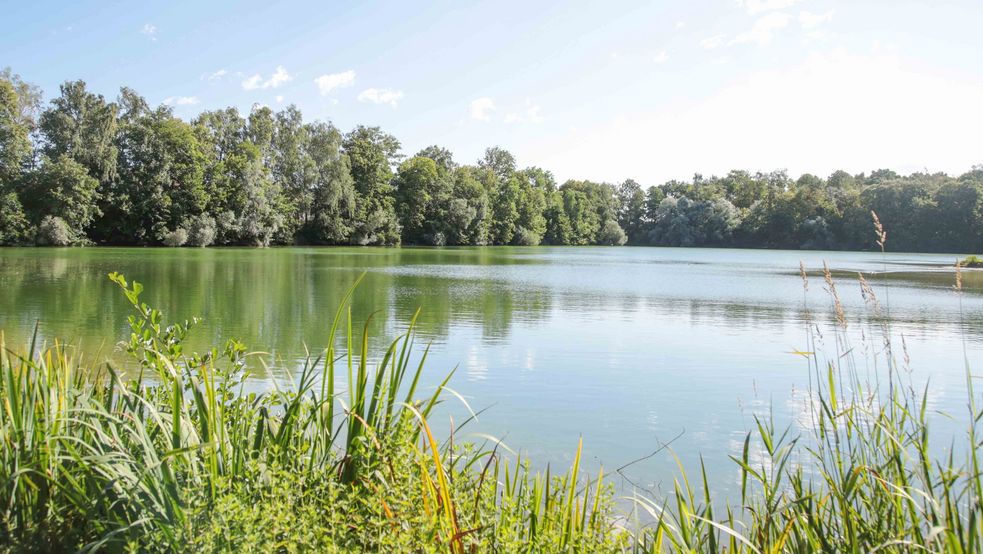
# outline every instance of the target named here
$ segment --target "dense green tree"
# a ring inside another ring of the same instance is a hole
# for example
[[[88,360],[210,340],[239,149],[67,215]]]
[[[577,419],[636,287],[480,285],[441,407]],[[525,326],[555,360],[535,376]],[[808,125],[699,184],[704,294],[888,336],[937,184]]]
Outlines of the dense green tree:
[[[116,139],[118,106],[105,100],[103,96],[86,91],[86,84],[80,80],[63,83],[60,88],[60,95],[52,100],[50,107],[40,115],[40,129],[44,136],[43,151],[50,159],[56,159],[66,154],[85,167],[90,175],[105,186],[116,176],[117,158]]]
[[[652,223],[655,219],[658,208],[662,200],[667,196],[661,187],[655,186],[651,186],[646,190],[645,199],[645,211],[644,216],[645,224],[648,225]]]
[[[428,158],[434,161],[438,168],[445,173],[449,173],[459,166],[453,161],[453,154],[447,149],[436,145],[432,145],[425,148],[416,154],[416,157]]]
[[[506,150],[496,146],[492,147],[486,149],[484,156],[478,163],[479,167],[490,170],[495,176],[499,183],[504,183],[513,175],[516,170],[516,162],[514,156]]]
[[[571,244],[572,232],[569,216],[567,214],[563,191],[556,190],[548,194],[546,200],[546,208],[544,212],[544,218],[546,221],[546,230],[544,241],[546,244],[557,245],[562,245]]]
[[[616,221],[609,219],[603,223],[598,235],[597,243],[602,245],[617,246],[623,245],[627,242],[628,238],[626,234],[621,227]]]
[[[29,243],[31,238],[31,227],[22,205],[17,194],[12,191],[4,192],[0,191],[0,246],[20,245]]]
[[[383,132],[377,127],[359,126],[344,137],[343,148],[351,163],[351,173],[357,191],[355,225],[352,242],[363,245],[391,245],[400,243],[400,230],[396,215],[391,182],[393,177],[392,167],[399,159],[400,144],[396,138]]]
[[[649,239],[652,244],[663,246],[719,246],[729,244],[732,235],[738,224],[738,209],[725,199],[694,201],[684,196],[680,198],[668,197],[661,202],[649,233]]]
[[[308,185],[311,191],[311,213],[306,229],[309,237],[314,243],[329,244],[343,244],[349,242],[355,227],[356,193],[348,156],[341,151],[342,135],[332,124],[316,122],[307,126],[309,140],[308,151],[312,167],[311,179]]]
[[[311,209],[313,204],[315,165],[310,152],[310,128],[305,126],[301,112],[293,104],[284,110],[275,114],[271,139],[271,171],[273,180],[289,202],[289,211],[286,215],[292,226],[301,227],[309,224],[312,214]]]
[[[40,91],[35,87],[24,82],[8,68],[0,72],[0,245],[13,245],[26,243],[30,240],[31,230],[18,193],[26,170],[32,165],[33,149],[31,134],[35,127],[35,116],[40,104]]]
[[[518,169],[514,155],[499,147],[488,148],[476,165],[459,166],[448,149],[431,145],[401,164],[400,142],[378,128],[360,126],[345,135],[329,123],[306,122],[295,105],[278,112],[257,104],[245,117],[234,108],[204,112],[187,124],[164,106],[153,108],[136,91],[123,87],[115,103],[87,90],[84,81],[65,82],[47,108],[41,111],[41,92],[8,70],[0,71],[0,244],[43,243],[47,244],[122,243],[206,246],[212,244],[425,244],[474,245],[497,244],[630,244],[861,249],[875,248],[870,211],[876,211],[889,233],[887,249],[967,252],[983,250],[983,166],[958,177],[922,172],[904,176],[885,168],[857,176],[840,170],[825,178],[807,173],[794,180],[784,171],[757,173],[735,170],[722,177],[697,174],[687,181],[673,180],[644,190],[631,179],[616,186],[572,179],[558,187],[552,174],[541,168]]]
[[[428,157],[414,157],[402,162],[394,179],[395,189],[395,199],[403,240],[413,244],[445,245],[447,240],[444,231],[445,212],[450,201],[452,185],[445,171],[439,170],[435,161]]]
[[[569,244],[584,245],[598,243],[598,235],[604,223],[609,220],[617,221],[619,204],[616,195],[616,190],[612,185],[587,181],[577,181],[571,180],[564,183],[559,189],[563,196],[563,204],[569,224]]]
[[[516,236],[519,220],[519,210],[522,199],[521,180],[511,173],[505,180],[496,184],[493,189],[491,207],[492,205],[491,240],[493,244],[505,245],[512,244]],[[490,168],[485,171],[491,172]]]
[[[584,191],[574,187],[569,187],[565,184],[561,188],[563,207],[569,227],[565,244],[580,245],[587,245],[595,242],[602,221],[592,205],[590,196]]]
[[[926,249],[936,238],[938,221],[934,219],[937,212],[936,194],[943,180],[940,175],[914,175],[906,180],[895,177],[880,177],[894,172],[883,170],[875,173],[868,181],[872,184],[863,190],[862,199],[868,210],[868,224],[870,211],[876,211],[883,225],[889,230],[892,248],[919,250]]]
[[[475,176],[482,171],[472,166],[464,166],[453,170],[452,198],[448,206],[445,218],[446,233],[448,244],[455,245],[487,245],[489,241],[491,211],[489,205],[489,198],[485,185]]]
[[[209,200],[204,180],[206,154],[191,125],[173,116],[169,108],[161,107],[155,110],[144,108],[127,109],[121,118],[117,140],[118,160],[117,178],[111,189],[113,195],[112,214],[102,226],[104,230],[112,227],[113,242],[135,242],[141,244],[159,244],[167,236],[185,226],[187,220],[202,213]],[[140,102],[129,102],[121,100],[121,104],[139,106]]]
[[[517,209],[516,229],[512,242],[519,245],[532,246],[540,244],[546,232],[546,219],[544,215],[546,207],[546,196],[548,192],[548,183],[553,179],[537,180],[537,177],[545,177],[534,169],[532,172],[521,171],[518,182],[519,194]]]
[[[0,72],[0,192],[4,191],[11,192],[25,169],[29,167],[33,151],[31,135],[36,125],[35,116],[40,106],[40,92],[37,88],[22,81],[19,76],[13,74],[8,68]]]
[[[73,244],[82,244],[88,242],[86,231],[100,213],[98,205],[99,193],[99,182],[90,176],[86,168],[65,153],[55,159],[45,159],[42,163],[40,169],[32,175],[23,196],[27,202],[26,208],[34,221],[40,223],[47,217],[57,218],[64,223],[67,234],[67,242]]]
[[[646,222],[646,195],[639,184],[632,179],[628,179],[619,186],[617,196],[619,205],[617,222],[626,235],[628,244],[638,244],[644,240],[644,229]]]
[[[941,250],[951,252],[983,252],[983,180],[964,177],[958,181],[950,181],[940,186],[936,196],[936,209],[937,215],[934,219],[939,228],[933,244]]]

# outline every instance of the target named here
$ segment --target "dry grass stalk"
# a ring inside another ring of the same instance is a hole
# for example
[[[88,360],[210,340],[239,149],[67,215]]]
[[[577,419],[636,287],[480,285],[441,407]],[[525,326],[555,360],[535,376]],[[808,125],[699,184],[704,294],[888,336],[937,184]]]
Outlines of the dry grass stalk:
[[[836,316],[838,324],[844,328],[847,326],[847,322],[842,304],[829,269],[828,265],[824,260],[823,267],[823,272],[826,285],[826,289],[833,299]]]
[[[858,273],[861,290],[861,294],[865,302],[869,305],[875,308],[875,311],[879,310],[879,304],[876,295],[871,286],[862,273]]]
[[[884,228],[879,219],[878,215],[871,209],[871,214],[873,218],[875,230],[878,238],[877,243],[883,252],[885,248],[887,234]]]

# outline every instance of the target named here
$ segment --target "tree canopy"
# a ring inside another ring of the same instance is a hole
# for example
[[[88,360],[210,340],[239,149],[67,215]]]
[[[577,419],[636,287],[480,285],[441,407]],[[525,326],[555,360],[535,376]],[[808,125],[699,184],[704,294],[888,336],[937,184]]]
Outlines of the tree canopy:
[[[904,175],[885,169],[855,175],[839,170],[825,178],[808,174],[793,179],[784,171],[762,173],[734,170],[721,177],[696,175],[691,180],[642,185],[630,178],[617,185],[578,179],[557,183],[552,173],[539,167],[520,168],[511,152],[496,146],[473,164],[458,163],[449,149],[432,144],[407,159],[397,138],[376,127],[358,126],[345,134],[330,122],[306,121],[294,105],[277,112],[260,105],[243,115],[235,108],[207,111],[188,122],[176,117],[168,106],[152,107],[142,96],[125,86],[114,101],[90,91],[83,81],[67,81],[47,106],[42,106],[40,90],[6,69],[0,72],[0,244],[250,245],[300,244],[353,245],[624,245],[749,247],[805,249],[873,249],[871,211],[876,212],[891,235],[891,249],[915,251],[983,252],[983,165],[955,178],[938,172]]]

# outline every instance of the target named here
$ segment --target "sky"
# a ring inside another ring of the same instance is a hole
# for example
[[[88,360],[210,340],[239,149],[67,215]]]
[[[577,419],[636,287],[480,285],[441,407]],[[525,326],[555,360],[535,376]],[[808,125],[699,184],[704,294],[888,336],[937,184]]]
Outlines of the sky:
[[[407,156],[433,143],[450,149],[459,163],[474,163],[490,145],[511,150],[520,165],[548,168],[561,181],[572,178],[611,182],[632,178],[647,186],[698,174],[721,175],[732,169],[828,175],[839,168],[855,173],[886,167],[904,173],[928,170],[959,174],[983,162],[983,2],[979,0],[664,0],[438,2],[221,1],[0,1],[0,63],[41,88],[50,100],[64,80],[83,79],[92,90],[113,99],[122,85],[135,89],[153,104],[168,103],[177,115],[189,120],[202,111],[234,106],[246,113],[257,103],[278,110],[295,103],[308,120],[326,120],[346,131],[359,124],[378,125],[399,139]]]

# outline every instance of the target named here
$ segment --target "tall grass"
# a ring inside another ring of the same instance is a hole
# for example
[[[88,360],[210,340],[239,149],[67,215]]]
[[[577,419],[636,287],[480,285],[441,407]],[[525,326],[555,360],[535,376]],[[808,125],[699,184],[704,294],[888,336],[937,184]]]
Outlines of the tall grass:
[[[740,479],[740,498],[736,506],[723,503],[710,491],[705,468],[680,468],[672,499],[634,498],[639,509],[650,516],[652,523],[636,534],[635,550],[647,552],[897,552],[983,553],[983,477],[978,454],[983,445],[978,427],[983,414],[977,403],[969,361],[965,363],[966,413],[947,415],[965,423],[965,435],[941,446],[932,441],[929,402],[930,385],[914,386],[905,343],[896,349],[890,322],[865,276],[857,277],[869,310],[869,340],[879,341],[865,364],[847,332],[848,320],[828,268],[824,267],[823,276],[833,315],[833,348],[825,358],[817,350],[816,323],[807,321],[809,352],[798,352],[810,361],[809,403],[803,432],[795,434],[792,427],[778,429],[772,419],[755,418],[755,428],[746,434],[741,453],[732,457]],[[961,277],[957,264],[956,293],[961,294]],[[802,268],[803,286],[808,290],[808,276]],[[897,352],[903,353],[903,361],[894,359]]]
[[[0,340],[0,441],[0,542],[7,551],[213,551],[400,550],[404,551],[543,550],[613,546],[618,540],[607,514],[609,494],[599,482],[585,483],[578,478],[579,451],[572,470],[558,477],[531,476],[524,462],[510,462],[502,447],[483,449],[438,443],[427,421],[450,377],[429,396],[417,397],[426,354],[415,361],[413,323],[370,368],[367,324],[356,342],[347,296],[335,315],[324,351],[307,359],[292,388],[259,394],[244,389],[246,349],[235,341],[203,355],[184,352],[183,341],[196,321],[165,325],[162,314],[140,301],[141,285],[116,274],[110,275],[136,310],[129,320],[132,334],[124,345],[138,368],[127,377],[111,366],[89,370],[58,344],[15,354]],[[338,333],[347,346],[341,354],[335,348]]]

